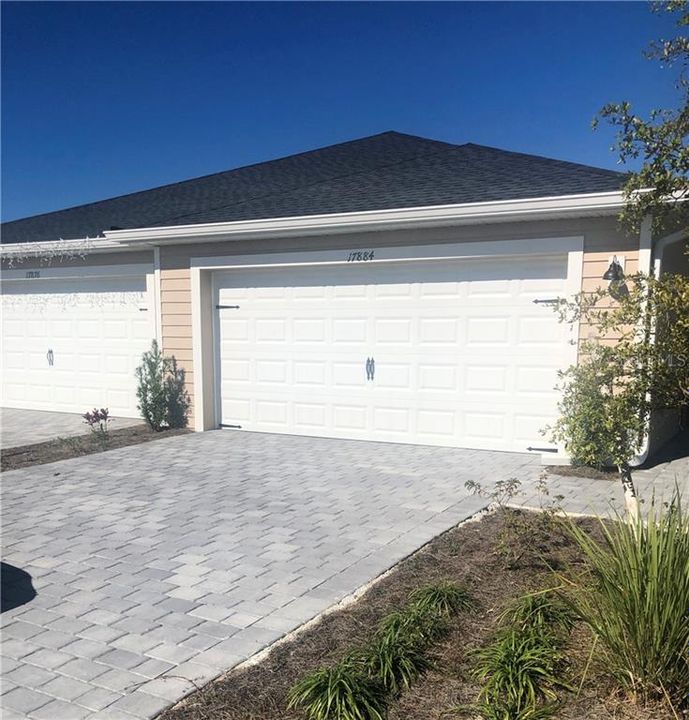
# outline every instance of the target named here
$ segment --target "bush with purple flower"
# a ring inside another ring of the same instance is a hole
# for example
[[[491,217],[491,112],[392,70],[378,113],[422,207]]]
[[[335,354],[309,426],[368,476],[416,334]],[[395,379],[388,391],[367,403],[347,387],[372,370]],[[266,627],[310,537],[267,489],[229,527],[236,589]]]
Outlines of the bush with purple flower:
[[[99,443],[103,449],[107,448],[109,440],[109,425],[112,420],[110,417],[108,408],[95,408],[91,411],[87,412],[83,415],[84,421],[89,427],[95,438]]]

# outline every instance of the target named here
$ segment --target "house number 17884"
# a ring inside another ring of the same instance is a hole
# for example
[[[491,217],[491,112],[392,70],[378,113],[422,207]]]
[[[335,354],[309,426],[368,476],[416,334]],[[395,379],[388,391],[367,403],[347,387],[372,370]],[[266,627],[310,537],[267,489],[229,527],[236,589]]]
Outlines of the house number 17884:
[[[347,262],[356,262],[369,261],[374,259],[374,253],[373,249],[368,251],[351,251],[347,257]]]

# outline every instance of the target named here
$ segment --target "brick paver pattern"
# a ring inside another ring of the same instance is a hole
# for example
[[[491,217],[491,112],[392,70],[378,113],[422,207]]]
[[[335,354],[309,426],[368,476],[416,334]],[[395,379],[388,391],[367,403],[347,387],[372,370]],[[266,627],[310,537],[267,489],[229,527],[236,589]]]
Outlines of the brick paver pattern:
[[[463,483],[470,479],[486,484],[513,476],[523,481],[523,503],[536,505],[535,482],[541,470],[539,457],[532,455],[217,431],[178,437],[3,474],[3,561],[30,573],[36,598],[1,615],[2,720],[25,718],[57,720],[150,718],[192,690],[259,651],[373,579],[420,546],[487,505],[485,499],[468,495]],[[577,512],[606,511],[611,499],[620,500],[617,483],[563,477],[552,484],[552,492],[565,494],[564,507]],[[665,490],[688,475],[686,464],[671,464],[639,474],[644,493],[654,486]]]

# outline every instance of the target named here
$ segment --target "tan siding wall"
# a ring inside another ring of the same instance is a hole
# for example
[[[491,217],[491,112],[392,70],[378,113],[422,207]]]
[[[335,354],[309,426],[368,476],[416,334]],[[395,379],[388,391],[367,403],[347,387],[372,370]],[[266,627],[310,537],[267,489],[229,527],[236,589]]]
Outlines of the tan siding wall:
[[[587,250],[585,245],[582,275],[582,292],[590,293],[609,284],[601,278],[609,266],[611,257],[615,255],[624,256],[624,269],[625,275],[630,275],[639,271],[638,262],[639,253],[637,249],[620,247],[616,250]],[[582,321],[579,328],[580,338],[580,343],[588,339],[598,337],[605,344],[612,344],[620,337],[619,333],[608,332],[604,337],[600,338],[596,326]],[[599,302],[600,307],[611,304],[612,300]]]
[[[162,350],[167,355],[174,355],[179,365],[186,370],[186,387],[192,402],[190,413],[190,425],[193,424],[194,402],[194,385],[192,337],[191,302],[191,282],[189,268],[182,268],[161,270],[160,282],[162,338]]]

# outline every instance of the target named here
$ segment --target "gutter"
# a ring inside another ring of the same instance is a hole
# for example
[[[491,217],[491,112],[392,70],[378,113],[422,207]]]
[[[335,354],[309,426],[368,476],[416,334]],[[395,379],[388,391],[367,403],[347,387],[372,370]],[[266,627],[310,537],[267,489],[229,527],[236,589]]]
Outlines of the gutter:
[[[128,246],[186,244],[214,241],[315,235],[454,225],[570,217],[615,215],[623,205],[623,195],[619,192],[602,193],[448,205],[279,218],[105,231],[104,236],[108,241]]]
[[[0,244],[0,260],[11,260],[15,258],[22,258],[22,260],[38,259],[48,257],[72,256],[87,255],[106,252],[121,252],[127,249],[117,242],[103,238],[87,238],[64,240],[12,243]]]

